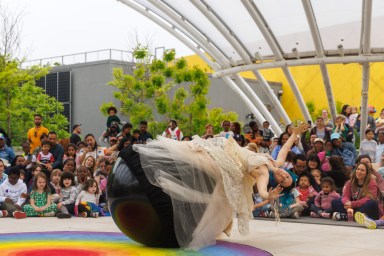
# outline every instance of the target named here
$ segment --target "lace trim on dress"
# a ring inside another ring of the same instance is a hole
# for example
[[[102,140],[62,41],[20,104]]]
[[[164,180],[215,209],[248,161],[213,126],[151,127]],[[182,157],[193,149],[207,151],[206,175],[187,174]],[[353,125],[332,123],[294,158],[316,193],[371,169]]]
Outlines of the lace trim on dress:
[[[234,139],[216,138],[208,140],[204,140],[195,136],[191,144],[190,144],[194,151],[204,150],[216,163],[220,171],[224,187],[225,195],[234,211],[238,214],[238,227],[240,234],[245,235],[249,233],[249,220],[251,211],[249,203],[253,204],[251,201],[253,178],[248,173],[247,165],[241,149]]]

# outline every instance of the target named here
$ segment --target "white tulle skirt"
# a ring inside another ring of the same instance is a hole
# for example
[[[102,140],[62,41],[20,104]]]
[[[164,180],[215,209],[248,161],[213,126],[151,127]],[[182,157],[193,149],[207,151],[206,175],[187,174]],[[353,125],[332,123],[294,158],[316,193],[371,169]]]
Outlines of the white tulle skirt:
[[[191,141],[177,141],[158,136],[157,139],[150,142],[145,145],[134,145],[134,150],[140,154],[140,159],[144,172],[151,183],[162,188],[172,199],[175,229],[176,236],[181,247],[192,249],[198,249],[215,243],[216,237],[230,225],[235,213],[238,217],[239,233],[248,234],[248,223],[253,208],[252,195],[253,178],[249,174],[250,169],[268,163],[269,159],[256,154],[246,149],[239,147],[233,139],[218,138],[206,140],[199,138],[195,138]]]

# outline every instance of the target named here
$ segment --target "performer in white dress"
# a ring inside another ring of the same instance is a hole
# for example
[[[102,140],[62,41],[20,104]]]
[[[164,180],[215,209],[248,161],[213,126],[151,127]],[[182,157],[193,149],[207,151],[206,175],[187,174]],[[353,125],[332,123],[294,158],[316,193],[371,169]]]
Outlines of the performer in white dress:
[[[259,193],[265,199],[277,199],[284,187],[290,187],[292,183],[292,176],[284,170],[279,168],[285,161],[286,156],[297,136],[305,126],[305,124],[294,129],[293,133],[283,147],[275,161],[268,155],[255,153],[239,146],[234,139],[216,138],[206,140],[197,137],[190,141],[177,141],[165,138],[160,136],[145,145],[134,145],[133,149],[139,153],[142,167],[148,179],[153,185],[161,187],[171,198],[173,207],[175,235],[180,246],[184,248],[197,249],[214,244],[217,236],[224,231],[229,234],[234,215],[237,214],[239,231],[243,236],[249,232],[248,223],[253,211],[252,188],[256,180]],[[273,189],[267,189],[270,178],[270,171],[277,186]]]

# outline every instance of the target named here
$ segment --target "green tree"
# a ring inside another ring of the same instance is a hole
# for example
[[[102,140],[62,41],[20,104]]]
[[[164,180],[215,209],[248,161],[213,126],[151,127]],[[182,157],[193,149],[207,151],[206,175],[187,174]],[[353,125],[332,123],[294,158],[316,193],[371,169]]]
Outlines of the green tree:
[[[35,86],[35,81],[46,75],[51,67],[34,66],[27,68],[20,68],[25,58],[19,57],[21,54],[21,25],[23,13],[11,13],[8,8],[0,3],[0,126],[6,130],[8,134],[12,137],[16,145],[26,138],[27,129],[33,126],[33,114],[40,113],[44,118],[44,125],[58,133],[59,137],[66,137],[69,135],[66,131],[68,125],[68,121],[62,113],[63,111],[63,105],[47,95],[44,92],[41,88]]]
[[[204,134],[206,123],[212,123],[217,131],[222,120],[216,118],[223,117],[233,120],[237,120],[237,114],[232,112],[228,113],[222,113],[222,109],[217,109],[209,111],[207,107],[209,103],[207,96],[209,88],[209,80],[206,72],[197,66],[190,67],[184,58],[175,59],[176,54],[174,50],[169,50],[164,53],[163,59],[157,59],[151,60],[148,47],[144,47],[139,44],[134,50],[134,57],[136,61],[132,74],[125,74],[121,68],[117,68],[113,70],[114,80],[108,84],[120,89],[114,93],[114,97],[121,101],[122,105],[121,109],[121,113],[129,116],[132,123],[136,125],[142,120],[149,120],[149,126],[152,132],[157,133],[161,133],[165,128],[169,120],[173,119],[177,120],[180,127],[184,134]],[[110,103],[105,103],[100,107],[103,114]]]
[[[35,86],[35,81],[46,75],[49,71],[49,67],[43,67],[35,66],[28,68],[20,68],[21,62],[16,59],[11,59],[6,56],[0,56],[0,116],[1,126],[5,127],[9,135],[18,143],[26,139],[27,129],[33,126],[33,114],[40,113],[44,118],[44,125],[51,130],[55,130],[61,138],[66,137],[69,135],[66,131],[68,124],[68,120],[62,113],[64,109],[63,105],[54,98],[47,95],[42,88]]]

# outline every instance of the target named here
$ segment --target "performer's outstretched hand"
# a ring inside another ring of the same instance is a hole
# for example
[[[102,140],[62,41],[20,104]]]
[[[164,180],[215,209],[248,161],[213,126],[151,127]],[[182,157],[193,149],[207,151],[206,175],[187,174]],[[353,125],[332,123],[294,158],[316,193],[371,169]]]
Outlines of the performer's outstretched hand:
[[[308,125],[306,123],[302,123],[297,126],[295,127],[292,126],[293,132],[294,133],[298,135],[302,133],[308,129]]]
[[[273,200],[277,198],[282,196],[284,194],[279,194],[281,193],[283,189],[280,185],[280,184],[275,187],[277,188],[273,188],[271,187],[268,192],[269,192],[269,196],[268,198],[269,200]]]

